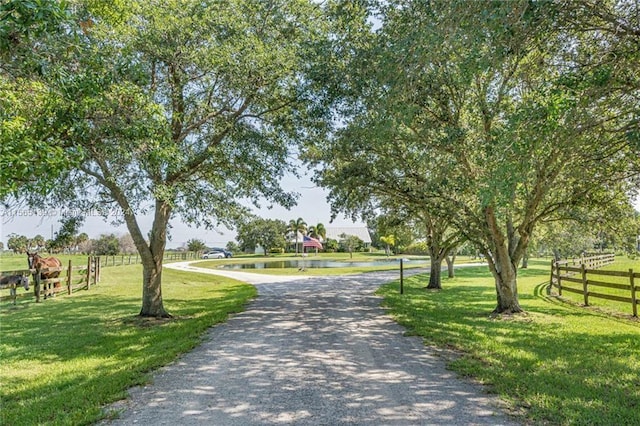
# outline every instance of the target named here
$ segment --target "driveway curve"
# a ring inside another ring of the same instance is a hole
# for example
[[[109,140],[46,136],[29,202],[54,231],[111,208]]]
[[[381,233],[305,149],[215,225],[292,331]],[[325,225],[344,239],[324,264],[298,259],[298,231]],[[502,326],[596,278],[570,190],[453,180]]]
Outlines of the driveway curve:
[[[130,398],[111,407],[121,411],[119,418],[105,423],[116,425],[384,425],[505,425],[516,423],[499,409],[499,400],[485,392],[480,386],[460,380],[445,368],[445,362],[429,350],[418,337],[405,337],[403,328],[391,320],[380,306],[380,298],[373,294],[378,286],[397,277],[397,272],[370,273],[359,275],[320,277],[285,277],[198,268],[183,262],[165,265],[169,268],[229,276],[256,285],[259,295],[243,312],[210,329],[199,346],[154,374],[152,384],[130,389]]]

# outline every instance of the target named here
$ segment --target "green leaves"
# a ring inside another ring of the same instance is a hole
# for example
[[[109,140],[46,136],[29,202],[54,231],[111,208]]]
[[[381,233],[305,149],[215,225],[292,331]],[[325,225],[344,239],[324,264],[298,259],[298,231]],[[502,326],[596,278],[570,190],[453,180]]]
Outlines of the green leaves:
[[[59,154],[57,173],[33,179],[53,182],[76,166],[88,175],[98,187],[108,183],[106,197],[116,199],[114,191],[128,198],[133,205],[142,205],[156,197],[167,201],[191,220],[196,220],[189,205],[234,203],[236,198],[255,200],[262,197],[290,206],[294,200],[280,188],[279,179],[289,168],[290,144],[316,133],[303,130],[310,123],[305,114],[305,90],[302,77],[310,43],[321,35],[321,11],[315,4],[305,1],[281,2],[277,5],[248,0],[232,1],[106,2],[99,0],[88,0],[75,9],[68,33],[50,45],[62,52],[64,60],[46,62],[47,73],[39,75],[41,96],[35,98],[28,95],[28,84],[4,80],[3,93],[7,94],[2,123],[6,157],[25,166],[21,176],[2,195],[17,191],[24,180],[29,153],[40,149]],[[211,212],[225,223],[232,218],[227,213],[235,210],[222,207]],[[28,130],[34,138],[31,149],[24,136]],[[24,107],[9,112],[15,102],[24,102]],[[35,112],[36,120],[30,119],[28,111]],[[82,161],[78,163],[65,162],[66,158]],[[99,196],[95,201],[107,201]]]
[[[245,250],[252,250],[259,246],[265,249],[265,255],[275,249],[284,249],[286,242],[284,237],[287,227],[284,221],[269,219],[254,218],[242,224],[238,228],[238,235],[236,238],[239,243],[241,248]]]
[[[309,150],[309,159],[321,168],[315,180],[329,187],[333,210],[352,214],[376,211],[405,211],[454,224],[461,233],[491,257],[497,280],[506,288],[516,284],[514,267],[523,255],[536,225],[546,219],[559,219],[574,208],[609,209],[612,194],[624,195],[633,191],[633,176],[638,176],[638,150],[630,143],[637,118],[637,77],[632,96],[623,96],[620,87],[630,87],[634,77],[610,60],[613,50],[628,67],[638,56],[622,40],[628,33],[615,40],[614,30],[602,34],[585,24],[580,33],[555,2],[542,2],[394,1],[374,3],[379,7],[381,27],[371,38],[371,43],[344,55],[345,67],[336,75],[349,87],[334,98],[334,111],[347,112],[332,142]],[[622,23],[630,21],[619,16],[621,9],[607,8],[605,12],[590,9],[586,20]],[[570,4],[565,8],[577,10],[581,6]]]
[[[5,0],[0,6],[0,54],[4,55],[9,51],[17,48],[22,44],[49,32],[55,31],[59,25],[69,18],[68,9],[68,2],[61,0]]]

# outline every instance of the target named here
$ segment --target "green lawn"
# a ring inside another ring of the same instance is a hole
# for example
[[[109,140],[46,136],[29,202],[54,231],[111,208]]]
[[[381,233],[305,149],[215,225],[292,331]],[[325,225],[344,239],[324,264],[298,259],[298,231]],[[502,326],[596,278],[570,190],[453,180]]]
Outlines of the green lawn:
[[[443,278],[443,291],[425,291],[427,277],[423,275],[405,279],[405,295],[399,295],[397,280],[378,290],[392,315],[413,334],[424,336],[425,344],[442,348],[453,370],[482,382],[509,402],[514,411],[529,423],[569,425],[577,424],[628,425],[640,424],[640,321],[621,315],[613,316],[545,295],[549,274],[549,261],[531,261],[529,269],[520,271],[519,283],[520,301],[527,314],[492,318],[490,313],[496,305],[493,280],[485,266],[460,269],[454,279]],[[20,302],[14,307],[7,302],[0,304],[0,367],[1,399],[0,424],[15,425],[48,424],[72,425],[93,423],[104,415],[100,407],[126,396],[126,389],[149,380],[148,373],[194,347],[207,328],[242,309],[247,300],[256,295],[253,287],[220,277],[164,270],[163,295],[167,309],[176,317],[172,320],[143,320],[137,317],[141,301],[140,265],[105,269],[101,284],[91,289],[40,303]],[[620,264],[611,266],[626,269],[640,264]]]
[[[589,298],[589,306],[593,309],[613,313],[620,313],[628,315],[632,313],[632,307],[631,303],[616,301],[600,298],[594,296]],[[630,269],[636,273],[640,273],[640,260],[634,260],[618,256],[615,263],[601,268],[602,271],[612,271],[629,272]],[[588,286],[589,292],[592,292],[628,298],[632,297],[629,289],[617,289],[593,285]],[[631,280],[627,277],[605,276],[595,273],[591,274],[587,273],[587,279],[609,283],[623,284],[629,286]],[[565,290],[562,295],[563,299],[573,303],[584,305],[584,295],[571,292]],[[569,287],[578,290],[583,291],[583,287],[581,283],[568,282],[562,281],[563,288]],[[640,278],[635,278],[636,294],[640,300]],[[579,274],[574,278],[582,278]],[[557,294],[557,288],[553,291]]]
[[[163,294],[165,306],[175,318],[171,320],[142,319],[137,317],[141,304],[141,265],[114,267],[103,272],[102,282],[88,291],[79,291],[73,295],[48,299],[44,303],[20,302],[15,307],[8,302],[0,304],[0,368],[1,398],[0,425],[30,425],[41,424],[72,425],[93,423],[102,417],[101,407],[126,396],[126,388],[147,382],[149,372],[172,361],[180,354],[189,350],[198,344],[200,337],[207,328],[226,319],[229,313],[241,311],[248,300],[256,295],[254,287],[221,277],[181,272],[165,269],[163,273]]]
[[[391,314],[413,334],[423,336],[426,345],[452,349],[444,353],[451,359],[451,368],[460,374],[478,380],[510,402],[515,413],[523,413],[527,421],[536,424],[583,425],[640,425],[640,322],[636,319],[612,316],[547,297],[546,288],[549,278],[549,261],[532,261],[528,270],[521,270],[519,278],[520,301],[527,314],[494,318],[489,315],[495,306],[495,290],[493,279],[485,267],[460,269],[454,279],[443,279],[443,291],[425,291],[426,281],[424,275],[405,279],[405,295],[399,295],[399,282],[390,283],[379,290]]]
[[[0,271],[17,270],[21,270],[28,269],[28,263],[26,254],[16,254],[5,252],[0,255]],[[87,261],[87,255],[71,255],[64,254],[60,255],[54,255],[61,260],[63,265],[66,267],[70,258],[74,266],[86,265]],[[49,255],[45,253],[41,253],[43,257],[48,257]]]

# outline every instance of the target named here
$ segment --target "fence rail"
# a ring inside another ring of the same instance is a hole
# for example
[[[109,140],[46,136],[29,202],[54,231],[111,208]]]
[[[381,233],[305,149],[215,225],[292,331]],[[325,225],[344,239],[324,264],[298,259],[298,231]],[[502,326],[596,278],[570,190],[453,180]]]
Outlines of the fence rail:
[[[39,273],[60,272],[60,276],[56,278],[42,279],[35,269],[25,269],[6,271],[0,271],[0,277],[23,276],[30,280],[30,284],[34,287],[33,292],[16,292],[20,285],[15,282],[0,285],[0,291],[8,289],[10,294],[6,295],[0,294],[0,302],[9,300],[15,304],[17,298],[23,299],[33,297],[37,303],[42,296],[48,297],[65,291],[69,294],[80,289],[90,289],[91,285],[97,284],[100,280],[101,268],[137,264],[141,263],[140,255],[131,255],[88,256],[87,262],[76,266],[72,265],[72,260],[68,260],[68,265],[63,267],[41,269]],[[200,252],[168,252],[163,257],[163,261],[195,260],[200,258]]]
[[[107,255],[97,256],[100,260],[101,266],[106,267],[128,265],[142,263],[139,254],[132,254],[130,255]],[[200,259],[201,252],[168,252],[164,254],[163,261],[192,260]]]
[[[615,254],[600,255],[559,261],[553,260],[551,264],[551,271],[550,286],[557,289],[560,297],[563,291],[583,295],[584,305],[589,306],[589,298],[598,298],[631,304],[632,313],[634,317],[638,317],[638,305],[640,301],[637,285],[640,280],[640,272],[634,272],[632,268],[627,271],[620,271],[598,270],[598,268],[614,263]],[[618,294],[610,294],[601,292],[600,288],[605,288],[628,291],[629,296]],[[628,279],[628,283],[612,282],[600,277],[615,277]],[[570,284],[580,284],[579,289]]]
[[[66,292],[71,295],[73,291],[81,289],[89,289],[91,285],[99,282],[99,262],[93,257],[88,257],[87,263],[79,266],[73,266],[72,261],[69,259],[67,266],[51,268],[44,268],[39,270],[33,269],[26,269],[0,272],[0,277],[21,276],[34,279],[31,282],[34,288],[32,293],[18,293],[16,284],[0,284],[0,290],[10,289],[10,294],[7,296],[0,296],[0,301],[4,301],[11,300],[15,305],[17,297],[21,299],[33,297],[37,303],[43,295],[46,298],[62,292]],[[50,273],[53,272],[60,272],[60,277],[44,279],[40,277],[42,273]]]

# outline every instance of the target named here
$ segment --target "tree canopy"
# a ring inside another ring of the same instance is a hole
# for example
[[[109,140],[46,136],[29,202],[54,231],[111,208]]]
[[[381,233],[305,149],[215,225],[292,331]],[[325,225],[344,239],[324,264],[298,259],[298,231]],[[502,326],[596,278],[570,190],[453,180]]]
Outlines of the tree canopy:
[[[271,219],[254,218],[239,226],[238,231],[237,239],[242,250],[253,250],[258,246],[262,247],[266,255],[273,250],[280,249],[284,250],[285,246],[285,235],[287,231],[287,225],[283,220]]]
[[[640,188],[640,102],[638,3],[615,0],[476,2],[461,1],[314,1],[204,0],[129,1],[77,0],[72,2],[11,0],[0,5],[0,196],[4,202],[26,202],[34,206],[54,204],[119,213],[115,219],[126,224],[144,265],[141,316],[167,316],[161,293],[162,260],[171,219],[176,218],[201,226],[232,225],[247,216],[247,204],[264,202],[292,206],[296,198],[279,186],[284,173],[297,173],[291,162],[294,145],[303,144],[305,159],[317,168],[316,182],[329,188],[334,213],[398,215],[424,228],[433,258],[441,258],[463,237],[485,255],[496,282],[497,312],[519,312],[516,270],[540,224],[574,218],[577,212],[612,211]],[[154,217],[150,233],[141,230],[139,217],[147,212]],[[289,229],[302,230],[306,224],[293,220]]]
[[[336,88],[333,109],[345,112],[342,123],[332,139],[307,151],[312,163],[320,166],[316,181],[330,188],[334,209],[355,212],[388,206],[417,215],[423,211],[453,226],[484,253],[497,283],[497,312],[520,312],[517,293],[517,266],[524,255],[536,227],[543,219],[561,219],[576,208],[607,209],[615,200],[637,191],[638,155],[634,132],[638,125],[637,76],[628,73],[638,54],[622,48],[627,44],[621,40],[596,41],[615,36],[587,24],[594,19],[608,21],[586,2],[542,2],[390,1],[377,4],[382,26],[368,43],[360,43],[345,59],[348,77],[342,77],[344,85]],[[624,52],[624,67],[614,67],[610,61],[594,62],[599,54],[612,54],[613,41]],[[622,22],[630,22],[632,10],[621,10]],[[584,26],[577,25],[567,17],[579,17]]]
[[[2,194],[37,204],[71,203],[82,209],[114,207],[130,232],[144,264],[142,316],[167,316],[161,297],[161,270],[169,220],[176,217],[198,225],[232,224],[247,211],[244,203],[262,200],[291,207],[295,198],[280,187],[280,179],[285,172],[296,173],[289,159],[290,144],[314,136],[312,120],[306,119],[304,74],[310,47],[323,30],[320,7],[309,1],[283,1],[268,3],[253,0],[217,1],[136,1],[111,3],[91,0],[76,2],[67,30],[48,44],[60,52],[58,59],[43,62],[49,67],[30,79],[3,72],[0,88],[10,95],[9,104],[2,104],[2,126],[12,131],[3,134],[3,154],[24,166],[23,172],[14,174]],[[149,212],[154,218],[151,232],[145,236],[138,222],[138,215]]]

